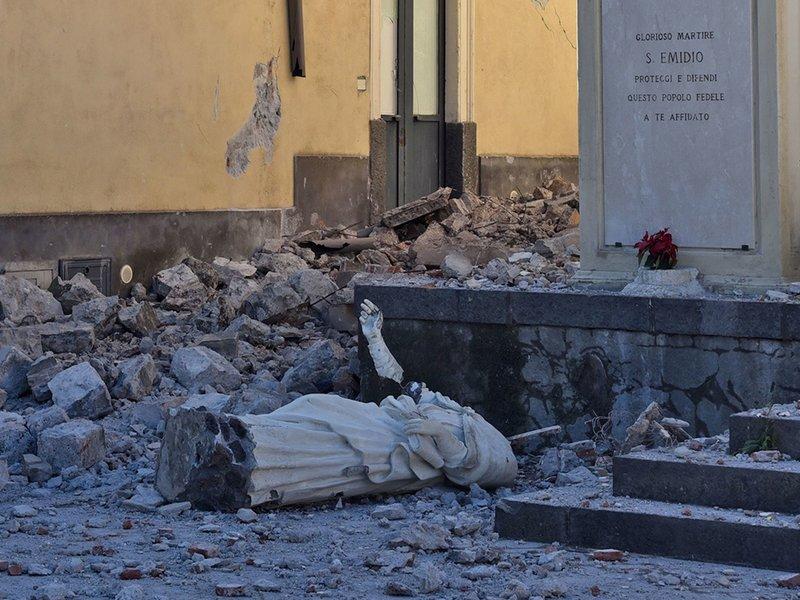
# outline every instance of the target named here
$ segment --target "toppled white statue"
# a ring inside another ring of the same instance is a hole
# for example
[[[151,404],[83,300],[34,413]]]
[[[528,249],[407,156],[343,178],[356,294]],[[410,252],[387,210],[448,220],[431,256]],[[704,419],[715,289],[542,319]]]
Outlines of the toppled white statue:
[[[443,395],[427,390],[423,384],[410,384],[409,395],[385,398],[380,405],[359,402],[332,395],[306,395],[267,415],[218,415],[203,411],[177,409],[168,421],[159,458],[157,488],[168,501],[191,501],[196,507],[228,510],[265,504],[284,505],[319,502],[337,497],[350,497],[382,493],[410,492],[446,480],[464,487],[474,483],[486,488],[512,485],[517,473],[517,462],[506,438],[471,409],[463,407]],[[390,352],[381,335],[382,313],[368,300],[362,305],[361,324],[378,373],[401,384],[404,372]]]

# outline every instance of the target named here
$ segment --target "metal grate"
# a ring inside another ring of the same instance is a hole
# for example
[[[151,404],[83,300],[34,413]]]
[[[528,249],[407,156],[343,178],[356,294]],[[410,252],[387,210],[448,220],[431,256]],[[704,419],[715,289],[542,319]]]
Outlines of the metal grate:
[[[104,295],[110,295],[110,282],[111,258],[89,258],[87,259],[63,259],[59,260],[59,276],[64,280],[68,280],[79,273],[83,273]]]

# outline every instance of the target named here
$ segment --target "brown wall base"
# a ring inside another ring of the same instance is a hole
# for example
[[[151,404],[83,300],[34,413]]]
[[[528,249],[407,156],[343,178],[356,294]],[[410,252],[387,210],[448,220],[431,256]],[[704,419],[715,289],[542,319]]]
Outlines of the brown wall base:
[[[132,283],[140,282],[149,287],[152,276],[159,270],[177,263],[189,255],[208,260],[218,256],[246,258],[267,238],[281,237],[284,211],[277,209],[254,210],[191,212],[13,216],[0,217],[0,264],[5,264],[9,272],[25,271],[41,285],[49,285],[45,278],[58,274],[58,259],[91,258],[111,258],[110,293],[126,293]],[[130,285],[123,284],[119,276],[121,267],[127,264],[133,268],[134,278]]]
[[[358,225],[364,227],[370,222],[370,206],[368,201],[370,168],[368,157],[354,156],[305,155],[295,157],[294,176],[294,194],[295,216],[299,230],[315,228]]]
[[[456,123],[447,123],[445,131],[445,185],[453,188],[454,192],[459,196],[466,191],[477,193],[479,189],[479,162],[477,154],[477,125],[473,122],[460,122]]]
[[[572,182],[578,184],[579,164],[579,157],[531,157],[509,156],[480,156],[480,184],[481,194],[489,196],[508,197],[512,191],[516,190],[523,194],[529,192],[534,188],[541,185],[540,173],[544,170],[559,169],[563,177]]]

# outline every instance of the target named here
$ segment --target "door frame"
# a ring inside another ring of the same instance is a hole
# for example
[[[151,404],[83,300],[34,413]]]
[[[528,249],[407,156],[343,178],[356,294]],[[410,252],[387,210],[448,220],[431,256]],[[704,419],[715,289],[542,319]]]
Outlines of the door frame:
[[[414,0],[397,0],[399,20],[398,33],[398,62],[397,75],[398,89],[397,110],[399,118],[398,128],[397,177],[397,204],[404,204],[406,197],[406,186],[409,169],[407,165],[407,154],[414,128],[409,126],[415,121],[435,121],[439,122],[438,133],[438,186],[443,185],[445,169],[444,161],[445,139],[445,100],[446,88],[445,84],[446,46],[446,0],[438,0],[438,48],[437,52],[438,66],[437,115],[414,115],[414,89],[413,72],[414,56],[413,37],[414,33],[413,8]],[[380,115],[385,120],[391,120],[394,116]]]
[[[443,34],[440,39],[440,105],[443,117],[443,125],[440,132],[440,183],[447,186],[450,124],[472,123],[473,117],[474,95],[475,0],[440,0],[440,17],[443,21]],[[387,145],[388,125],[381,115],[381,0],[370,0],[370,185],[369,196],[373,221],[381,212],[391,207],[388,202],[389,194]]]

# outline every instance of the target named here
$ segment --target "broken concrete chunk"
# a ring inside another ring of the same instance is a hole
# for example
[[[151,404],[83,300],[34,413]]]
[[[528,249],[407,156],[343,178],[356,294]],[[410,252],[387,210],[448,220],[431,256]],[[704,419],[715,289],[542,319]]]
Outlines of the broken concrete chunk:
[[[199,280],[189,285],[174,288],[162,301],[161,306],[164,310],[181,311],[191,311],[196,310],[207,301],[209,294],[209,290]]]
[[[37,357],[42,354],[40,331],[41,325],[21,326],[13,326],[5,327],[0,325],[0,347],[7,346],[14,346],[31,358]]]
[[[7,319],[17,325],[24,325],[49,322],[64,315],[61,305],[50,292],[41,289],[28,280],[8,275],[0,275],[0,321]]]
[[[235,278],[239,277],[244,278],[250,278],[257,274],[257,268],[249,263],[235,261],[222,257],[216,257],[213,262],[213,267],[216,271],[221,281],[226,284]]]
[[[544,448],[557,446],[563,437],[563,431],[561,426],[552,426],[516,435],[508,438],[510,444],[515,453],[522,454],[534,454]]]
[[[451,188],[441,188],[430,195],[386,212],[382,215],[381,221],[383,225],[394,228],[425,216],[448,206],[452,190]]]
[[[63,371],[55,376],[48,384],[55,404],[63,408],[70,418],[85,417],[91,419],[100,418],[110,413],[112,409],[109,392],[104,382],[95,369],[88,362],[84,362]]]
[[[269,326],[245,315],[241,315],[232,321],[224,333],[235,334],[240,339],[255,346],[263,346],[274,347],[276,344],[276,335]]]
[[[28,428],[33,435],[37,436],[43,431],[51,427],[67,422],[69,418],[64,409],[58,406],[51,406],[33,413],[27,417],[26,423]]]
[[[466,257],[457,253],[447,255],[441,265],[442,272],[445,276],[455,278],[464,278],[469,276],[473,270],[473,266],[470,260]]]
[[[266,273],[276,273],[287,277],[294,272],[303,269],[308,269],[309,265],[305,260],[292,253],[259,253],[253,259],[253,263],[257,268],[259,272]]]
[[[84,302],[73,307],[72,312],[73,320],[77,323],[87,323],[94,327],[96,337],[102,339],[110,335],[117,321],[117,317],[122,307],[118,296],[113,296],[109,297],[104,297]]]
[[[39,483],[43,483],[49,480],[53,475],[53,467],[48,463],[39,457],[33,454],[24,454],[22,460],[23,474],[27,477],[30,482]]]
[[[152,357],[148,354],[141,354],[124,361],[119,365],[119,374],[111,390],[112,397],[120,399],[124,398],[136,401],[140,400],[152,390],[155,382],[157,373],[155,364]]]
[[[52,396],[51,392],[48,386],[49,381],[57,374],[63,370],[61,363],[54,355],[48,354],[37,359],[31,364],[27,374],[27,381],[29,386],[36,401],[42,404],[51,400]]]
[[[121,309],[118,314],[118,318],[120,322],[127,330],[136,335],[145,336],[158,330],[159,326],[159,322],[154,310],[150,304],[146,302],[134,303],[132,306]]]
[[[60,303],[65,314],[72,314],[73,308],[79,304],[93,300],[105,297],[90,280],[82,273],[77,273],[72,279],[65,281],[58,277],[51,283],[49,290]]]
[[[663,416],[660,408],[658,404],[653,402],[641,413],[635,422],[631,426],[627,428],[627,434],[622,449],[623,452],[628,452],[633,448],[640,445],[647,444],[650,439],[650,432],[652,424],[661,420]]]
[[[213,290],[218,289],[220,282],[219,272],[211,264],[193,257],[187,257],[182,263],[189,267],[204,285]]]
[[[10,482],[10,476],[7,462],[4,460],[0,460],[0,491],[2,491],[5,486]]]
[[[207,394],[195,394],[190,396],[180,407],[181,409],[194,410],[206,410],[213,413],[224,413],[228,412],[231,404],[231,395],[216,393],[209,393]]]
[[[289,276],[289,283],[301,298],[305,302],[315,305],[319,304],[336,293],[339,288],[327,274],[315,269],[302,269],[295,272]]]
[[[104,458],[106,450],[105,443],[105,434],[102,426],[89,420],[81,419],[77,419],[46,429],[38,435],[38,455],[59,471],[71,466],[75,466],[86,469],[92,467]]]
[[[168,310],[196,310],[208,297],[208,290],[191,268],[182,263],[173,267],[161,271],[154,276],[152,289],[155,294],[162,299],[162,306]]]
[[[5,461],[11,465],[17,464],[21,461],[24,454],[35,452],[36,446],[36,440],[25,425],[25,419],[21,416],[15,413],[5,412],[0,412],[0,460]]]
[[[241,313],[254,319],[266,323],[275,323],[287,319],[294,310],[303,304],[303,300],[291,286],[285,281],[266,280],[258,290],[248,295],[242,302]]]
[[[58,354],[71,353],[80,355],[91,352],[95,345],[95,331],[93,326],[85,323],[54,323],[44,325],[41,331],[41,340],[43,351]]]
[[[234,332],[223,331],[225,332],[207,334],[196,340],[199,346],[207,347],[230,360],[236,358],[239,354],[238,335]]]
[[[337,370],[346,362],[346,353],[339,344],[332,340],[322,340],[305,350],[293,367],[287,371],[281,381],[284,385],[287,392],[297,392],[305,394],[320,393],[327,393],[333,390]]]
[[[191,348],[181,348],[174,354],[171,365],[171,374],[186,388],[191,392],[198,392],[205,386],[209,385],[220,391],[231,391],[241,386],[241,376],[238,370],[221,355],[208,348],[202,347],[195,347]]]
[[[227,406],[225,412],[236,415],[259,415],[268,414],[291,402],[292,397],[280,391],[274,390],[263,389],[257,386],[252,385],[245,389],[237,391],[229,406]]]
[[[159,298],[163,299],[170,295],[173,291],[200,283],[200,280],[190,267],[183,263],[177,265],[159,272],[153,278],[152,290]]]
[[[227,304],[235,314],[240,311],[244,298],[250,294],[258,290],[260,286],[254,279],[234,278],[221,293],[220,297],[224,298]]]
[[[31,359],[17,348],[13,346],[4,346],[0,348],[0,389],[6,392],[7,397],[11,399],[19,398],[28,392],[29,388],[27,379],[27,375],[32,364]]]

